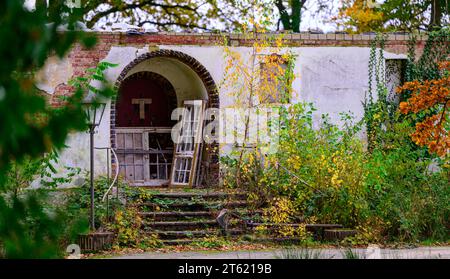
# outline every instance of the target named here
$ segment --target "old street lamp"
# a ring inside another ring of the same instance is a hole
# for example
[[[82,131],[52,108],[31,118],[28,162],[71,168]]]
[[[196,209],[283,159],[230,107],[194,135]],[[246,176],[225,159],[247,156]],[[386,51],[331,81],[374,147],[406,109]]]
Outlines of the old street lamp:
[[[94,138],[95,130],[100,124],[105,110],[106,104],[98,102],[91,102],[85,101],[83,104],[85,110],[87,122],[88,122],[90,138],[90,217],[90,227],[91,231],[95,231],[94,205]]]
[[[100,125],[105,109],[106,105],[105,103],[95,102],[87,102],[87,101],[82,104],[85,108],[86,115],[89,127],[93,127],[94,128]]]

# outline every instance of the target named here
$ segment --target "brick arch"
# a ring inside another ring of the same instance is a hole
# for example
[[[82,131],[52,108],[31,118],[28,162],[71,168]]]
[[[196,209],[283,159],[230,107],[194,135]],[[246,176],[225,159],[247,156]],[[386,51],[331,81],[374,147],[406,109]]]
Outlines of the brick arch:
[[[198,60],[182,52],[171,50],[157,50],[143,54],[136,58],[125,67],[120,74],[115,83],[115,88],[118,93],[122,83],[126,78],[127,74],[137,65],[146,60],[154,58],[172,58],[186,65],[195,72],[202,82],[206,90],[208,98],[207,103],[207,108],[219,108],[219,96],[216,84],[209,72]],[[205,144],[203,149],[206,156],[202,162],[202,163],[206,163],[204,168],[207,173],[204,177],[205,183],[216,185],[218,182],[219,168],[218,164],[219,160],[219,147],[218,143],[214,143],[210,144]],[[110,139],[112,148],[116,148],[116,136],[115,101],[111,101]]]
[[[198,76],[201,80],[207,92],[208,98],[208,107],[213,108],[219,108],[219,97],[217,87],[212,77],[208,71],[199,61],[192,57],[182,52],[171,50],[159,50],[147,53],[141,55],[128,64],[122,71],[117,80],[114,86],[118,89],[120,85],[127,75],[129,71],[142,62],[149,59],[156,58],[170,58],[175,59],[191,68]]]

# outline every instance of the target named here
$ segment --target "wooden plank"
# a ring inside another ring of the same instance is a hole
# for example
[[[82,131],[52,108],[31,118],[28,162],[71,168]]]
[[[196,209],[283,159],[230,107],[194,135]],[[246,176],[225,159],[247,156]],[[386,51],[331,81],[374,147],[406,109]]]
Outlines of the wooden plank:
[[[174,153],[170,150],[142,150],[124,149],[118,149],[117,151],[116,149],[116,154],[162,154],[160,153],[166,154],[170,154]]]
[[[134,174],[134,167],[131,165],[126,165],[125,167],[126,179],[129,180],[134,180],[135,175]]]
[[[133,138],[132,134],[127,133],[127,134],[123,135],[125,136],[124,143],[124,148],[127,149],[133,149]]]
[[[143,169],[143,173],[144,181],[148,181],[151,179],[150,174],[150,168],[149,161],[150,153],[145,153],[145,155],[143,155],[143,164],[144,168]],[[144,131],[142,134],[142,139],[143,147],[142,151],[144,152],[148,152],[149,150],[149,136],[148,132]]]
[[[143,149],[143,142],[142,133],[133,133],[133,149]]]
[[[142,165],[136,165],[135,163],[134,168],[134,179],[137,181],[144,181],[144,166]]]
[[[131,165],[133,165],[134,161],[134,157],[133,154],[125,154],[125,158],[124,163],[126,166]]]
[[[124,134],[120,133],[117,133],[116,138],[117,140],[116,144],[117,142],[117,148],[120,149],[124,148],[125,147],[124,140]]]

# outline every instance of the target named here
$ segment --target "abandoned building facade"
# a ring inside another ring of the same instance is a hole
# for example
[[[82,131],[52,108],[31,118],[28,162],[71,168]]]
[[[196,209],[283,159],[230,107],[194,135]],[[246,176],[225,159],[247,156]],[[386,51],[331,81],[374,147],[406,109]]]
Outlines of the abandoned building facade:
[[[71,94],[71,88],[67,83],[72,77],[83,75],[87,68],[93,67],[102,60],[119,65],[106,71],[106,78],[118,88],[117,99],[108,101],[95,141],[95,147],[111,147],[117,156],[106,156],[104,149],[98,149],[95,154],[96,174],[105,174],[106,168],[117,169],[126,180],[135,185],[158,186],[176,185],[187,186],[207,186],[217,180],[220,167],[219,158],[228,151],[217,143],[192,144],[188,146],[174,145],[171,136],[171,129],[176,122],[170,117],[174,108],[198,105],[202,108],[225,108],[233,105],[233,101],[220,85],[224,79],[225,61],[222,40],[226,36],[228,46],[243,55],[251,55],[252,40],[238,34],[147,33],[101,32],[97,34],[99,41],[94,49],[86,49],[76,45],[65,59],[51,57],[39,77],[41,81],[39,86],[54,107],[60,105],[60,96]],[[284,34],[286,48],[296,56],[294,67],[295,78],[292,82],[292,95],[288,99],[288,103],[311,102],[317,109],[315,117],[319,120],[321,114],[328,114],[332,121],[338,121],[340,112],[350,112],[359,120],[363,114],[363,103],[368,84],[368,66],[370,54],[370,43],[375,35],[323,34]],[[393,70],[386,72],[390,92],[401,82],[403,67],[408,47],[408,35],[388,34],[384,53],[386,66]],[[89,169],[89,136],[85,133],[74,133],[70,137],[60,159],[60,166],[78,167],[84,169]],[[423,46],[425,38],[419,36],[417,43],[419,51]],[[179,159],[176,152],[182,152]],[[272,55],[269,49],[266,55]]]

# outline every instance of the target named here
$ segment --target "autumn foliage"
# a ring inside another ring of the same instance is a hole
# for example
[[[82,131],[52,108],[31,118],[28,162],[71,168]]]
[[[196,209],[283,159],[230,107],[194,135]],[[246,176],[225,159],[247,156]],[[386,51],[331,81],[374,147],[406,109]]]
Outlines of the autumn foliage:
[[[385,16],[382,12],[377,10],[373,7],[371,7],[367,4],[365,0],[357,0],[353,1],[345,0],[343,2],[343,6],[340,10],[338,16],[334,19],[341,23],[338,24],[346,27],[346,31],[351,32],[356,29],[356,32],[366,32],[379,31],[383,30],[383,25],[386,20]]]
[[[417,114],[421,112],[429,113],[423,121],[416,123],[416,130],[411,136],[413,141],[418,145],[428,147],[430,152],[443,156],[450,152],[450,131],[448,127],[450,123],[449,119],[450,99],[450,61],[440,63],[439,69],[443,72],[443,78],[431,80],[426,80],[422,82],[417,81],[407,82],[402,86],[397,89],[398,93],[403,94],[407,94],[410,92],[411,95],[407,101],[400,103],[399,107],[402,114],[407,114],[412,113]]]

